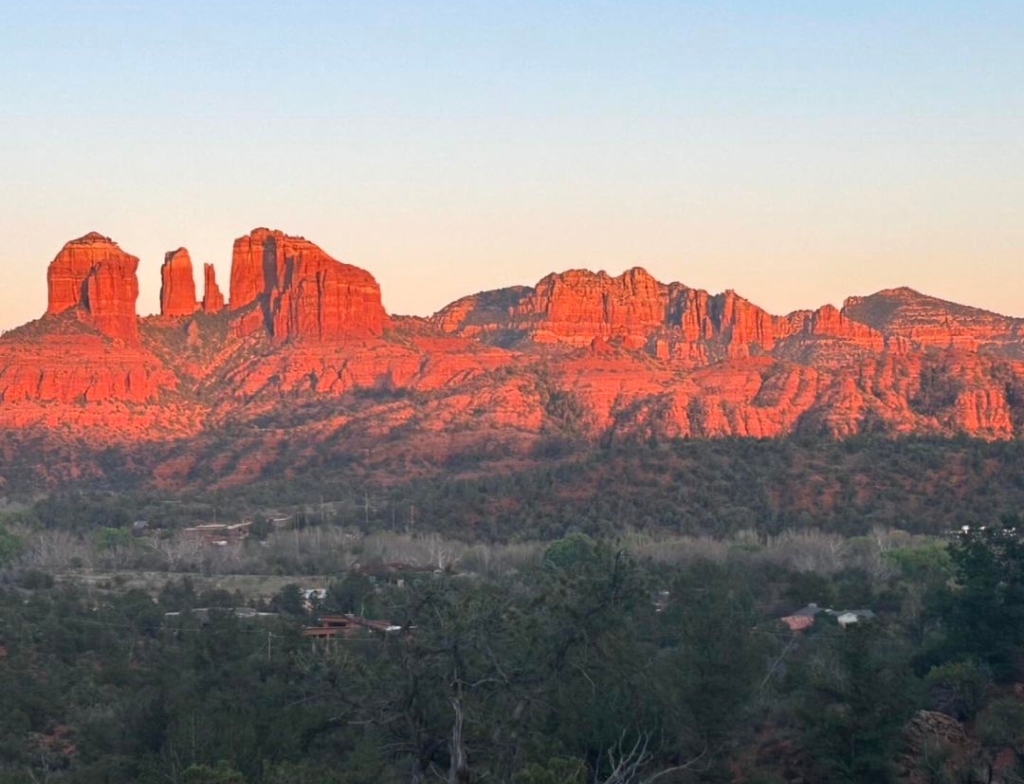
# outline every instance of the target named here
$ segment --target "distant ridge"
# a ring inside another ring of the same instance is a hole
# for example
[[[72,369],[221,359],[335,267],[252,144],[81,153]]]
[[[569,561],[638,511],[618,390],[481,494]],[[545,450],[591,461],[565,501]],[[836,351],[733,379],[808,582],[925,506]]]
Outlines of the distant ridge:
[[[958,435],[1007,440],[1024,434],[1024,321],[898,288],[815,309],[774,316],[731,290],[717,294],[657,280],[639,266],[616,276],[578,269],[547,275],[539,283],[467,295],[427,318],[388,315],[371,273],[335,259],[307,239],[260,227],[234,241],[226,304],[211,264],[203,265],[203,296],[199,298],[187,248],[168,251],[162,270],[161,315],[139,319],[135,311],[138,259],[95,231],[65,244],[48,268],[49,297],[46,315],[0,337],[0,429],[66,445],[75,440],[93,445],[189,444],[153,468],[161,483],[184,483],[211,440],[232,432],[245,440],[247,450],[211,468],[223,481],[246,481],[259,474],[285,439],[301,439],[310,452],[386,449],[434,463],[496,447],[511,459],[531,460],[538,444],[553,438],[597,443],[647,437],[773,437],[797,432],[838,438],[857,433]]]

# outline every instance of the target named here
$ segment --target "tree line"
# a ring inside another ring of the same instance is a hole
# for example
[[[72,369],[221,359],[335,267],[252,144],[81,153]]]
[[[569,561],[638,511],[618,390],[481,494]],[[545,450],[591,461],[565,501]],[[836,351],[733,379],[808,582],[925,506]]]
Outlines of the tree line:
[[[644,784],[680,782],[785,781],[885,782],[912,773],[929,781],[982,781],[996,769],[1006,776],[1024,773],[1024,705],[1012,688],[1024,675],[1024,549],[1013,530],[973,529],[948,546],[893,547],[885,555],[891,570],[820,572],[742,557],[672,563],[636,556],[615,543],[575,533],[552,543],[532,562],[500,574],[475,576],[444,569],[387,580],[352,571],[336,575],[321,606],[308,606],[296,585],[253,608],[272,615],[244,617],[235,612],[243,597],[172,580],[155,597],[140,591],[100,592],[6,570],[0,595],[0,782],[234,782],[238,783],[503,782],[510,784]],[[806,632],[792,633],[778,618],[811,601],[836,608],[871,608],[876,617],[844,628],[824,612]],[[329,611],[389,621],[389,628],[318,641],[301,633]],[[923,709],[969,731],[964,745],[929,737],[915,746],[906,729]]]
[[[310,526],[328,523],[371,531],[430,531],[471,541],[553,540],[577,529],[599,538],[612,538],[629,528],[660,536],[708,534],[723,538],[753,529],[765,537],[789,530],[815,529],[859,536],[878,526],[939,535],[964,523],[975,524],[1016,516],[1024,503],[1024,443],[918,437],[891,439],[865,435],[839,441],[793,437],[778,439],[653,440],[596,446],[578,441],[561,443],[553,456],[538,455],[509,467],[507,450],[498,447],[485,454],[461,454],[448,463],[393,461],[383,449],[361,459],[332,444],[283,444],[257,481],[220,487],[216,472],[200,472],[182,488],[171,492],[152,487],[143,455],[128,459],[133,471],[120,470],[112,456],[103,457],[109,472],[40,496],[38,483],[23,485],[23,505],[0,512],[43,527],[81,530],[99,527],[124,527],[141,518],[158,527],[172,528],[202,522],[250,519],[274,510]],[[6,491],[16,498],[18,483],[11,481]]]

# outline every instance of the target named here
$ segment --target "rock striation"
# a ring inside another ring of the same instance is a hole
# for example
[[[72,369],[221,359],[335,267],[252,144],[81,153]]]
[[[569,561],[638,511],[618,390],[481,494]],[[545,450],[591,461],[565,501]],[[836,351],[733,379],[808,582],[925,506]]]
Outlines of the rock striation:
[[[604,272],[573,270],[547,276],[531,289],[506,289],[459,300],[433,316],[433,324],[446,333],[474,337],[503,336],[535,343],[601,347],[610,342],[633,349],[645,348],[660,359],[674,359],[700,364],[715,360],[743,358],[773,350],[777,340],[798,332],[802,325],[786,318],[774,317],[731,290],[715,295],[677,283],[663,284],[638,266],[614,277]],[[495,307],[503,299],[505,308]]]
[[[109,337],[134,342],[138,339],[137,321],[135,307],[138,294],[137,270],[138,258],[123,251],[111,239],[94,232],[66,243],[50,264],[47,272],[48,286],[48,299],[47,314],[52,315],[77,307],[94,327]]]
[[[48,301],[47,314],[56,314],[83,303],[85,295],[85,281],[96,266],[109,260],[119,258],[121,251],[111,240],[93,231],[80,238],[67,242],[49,265],[47,272],[48,292]]]
[[[983,346],[992,349],[1001,349],[1015,355],[1024,332],[1024,319],[1012,318],[928,296],[906,287],[884,290],[866,297],[850,297],[844,302],[843,313],[849,318],[868,325],[884,333],[903,346],[955,348],[973,351]]]
[[[634,267],[615,278],[603,272],[595,273],[584,270],[573,270],[545,277],[511,309],[509,327],[526,333],[535,342],[565,343],[573,345],[590,345],[595,338],[621,338],[628,347],[639,347],[645,344],[648,333],[665,325],[667,298],[665,288],[643,269]]]
[[[165,259],[161,269],[161,277],[160,312],[162,316],[173,317],[188,316],[195,312],[199,306],[196,297],[196,290],[191,259],[188,252],[184,247],[165,254]]]
[[[562,435],[611,443],[617,439],[767,437],[796,433],[843,437],[859,433],[956,435],[1005,440],[1024,436],[1024,322],[897,288],[815,309],[774,316],[731,290],[715,294],[677,282],[663,283],[638,266],[616,276],[579,269],[547,275],[535,284],[464,296],[430,318],[388,317],[371,273],[336,260],[307,239],[258,228],[234,242],[227,307],[212,265],[204,265],[202,304],[197,303],[191,260],[183,248],[164,256],[160,313],[168,318],[138,319],[135,314],[137,260],[108,238],[93,233],[67,243],[49,266],[47,316],[0,336],[0,433],[42,428],[61,439],[144,441],[193,436],[232,423],[256,441],[224,464],[244,478],[258,475],[264,460],[279,452],[274,437],[311,446],[326,440],[352,449],[376,449],[381,443],[413,460],[487,451],[528,459],[542,439]],[[191,470],[183,451],[165,475]],[[190,318],[199,309],[225,318]]]
[[[59,403],[72,406],[113,401],[143,403],[156,401],[162,391],[174,389],[176,382],[175,375],[151,354],[137,347],[127,347],[113,354],[101,338],[94,335],[51,336],[15,347],[6,347],[0,367],[0,399],[6,407],[18,402]]]
[[[217,283],[214,266],[211,264],[204,264],[204,291],[202,301],[202,309],[204,313],[212,314],[219,312],[225,308],[225,299]]]
[[[263,228],[259,228],[235,241],[232,257],[230,307],[235,311],[257,302],[263,311],[265,326],[275,343],[306,340],[329,342],[353,338],[379,337],[388,323],[388,317],[382,305],[379,286],[371,274],[357,267],[339,262],[308,240]]]

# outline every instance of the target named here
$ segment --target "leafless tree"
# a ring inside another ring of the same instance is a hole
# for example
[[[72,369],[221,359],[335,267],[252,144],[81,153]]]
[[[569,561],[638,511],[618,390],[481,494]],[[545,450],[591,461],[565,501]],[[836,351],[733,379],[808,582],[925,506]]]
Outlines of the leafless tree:
[[[700,754],[685,763],[653,772],[645,772],[655,756],[650,750],[650,735],[646,733],[638,734],[634,743],[630,746],[627,741],[627,731],[623,730],[618,742],[606,751],[608,769],[605,773],[599,763],[595,768],[593,778],[594,784],[652,784],[668,775],[695,768],[708,759],[708,747],[704,748]]]
[[[65,531],[55,530],[53,531],[39,531],[28,537],[24,560],[26,564],[34,567],[55,570],[69,569],[76,566],[90,568],[95,564],[96,552],[92,544],[75,534]]]
[[[445,570],[456,565],[460,559],[460,552],[461,548],[454,542],[446,540],[436,534],[432,534],[426,539],[432,565],[434,565],[436,569]]]
[[[201,539],[178,532],[174,532],[170,537],[153,540],[153,548],[166,559],[168,571],[172,572],[193,570],[204,545]]]

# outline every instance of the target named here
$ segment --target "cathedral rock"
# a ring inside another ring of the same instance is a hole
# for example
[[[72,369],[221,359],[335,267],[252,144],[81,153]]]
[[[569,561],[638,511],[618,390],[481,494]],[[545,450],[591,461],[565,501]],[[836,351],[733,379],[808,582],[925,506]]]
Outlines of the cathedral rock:
[[[161,278],[162,282],[160,302],[162,316],[187,316],[195,312],[198,306],[192,264],[188,251],[183,247],[166,254],[161,270]]]
[[[265,325],[276,343],[292,340],[336,341],[342,339],[380,336],[389,320],[381,302],[380,288],[371,274],[357,267],[338,262],[309,240],[266,229],[260,228],[235,241],[231,269],[230,307],[237,310],[257,301],[264,312]]]
[[[110,337],[132,342],[138,341],[138,333],[135,306],[138,295],[137,268],[139,259],[123,251],[114,241],[94,232],[66,243],[50,264],[47,272],[48,286],[48,299],[47,314],[56,314],[77,307],[97,329]]]

